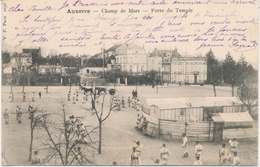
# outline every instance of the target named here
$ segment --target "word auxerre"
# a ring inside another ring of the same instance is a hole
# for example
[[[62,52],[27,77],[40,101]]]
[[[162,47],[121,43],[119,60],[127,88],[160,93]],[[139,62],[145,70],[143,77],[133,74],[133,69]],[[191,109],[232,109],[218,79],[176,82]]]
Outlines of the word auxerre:
[[[175,10],[169,9],[167,10],[163,9],[159,9],[151,8],[151,13],[162,13],[171,11],[172,13],[173,11],[186,13],[190,12],[191,14],[193,11],[193,10],[189,8],[190,9],[185,9],[175,8]],[[119,10],[103,9],[101,9],[101,12],[104,13],[113,13],[115,14],[119,12],[124,13],[126,13],[127,11],[127,10],[123,9]],[[92,11],[88,10],[75,10],[69,9],[68,8],[67,13],[71,14],[78,13],[89,13]],[[128,8],[128,13],[139,13],[142,12],[138,9],[129,9]]]

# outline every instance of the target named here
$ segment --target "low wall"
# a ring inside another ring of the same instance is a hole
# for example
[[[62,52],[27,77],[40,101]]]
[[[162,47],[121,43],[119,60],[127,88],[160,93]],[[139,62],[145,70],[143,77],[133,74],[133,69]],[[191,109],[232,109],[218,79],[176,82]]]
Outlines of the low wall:
[[[177,138],[182,138],[182,136],[185,132],[190,142],[191,141],[213,141],[213,132],[214,124],[209,122],[196,122],[198,123],[192,122],[187,122],[187,124],[184,123],[186,122],[176,122],[168,120],[159,120],[159,134],[160,138],[166,139]]]

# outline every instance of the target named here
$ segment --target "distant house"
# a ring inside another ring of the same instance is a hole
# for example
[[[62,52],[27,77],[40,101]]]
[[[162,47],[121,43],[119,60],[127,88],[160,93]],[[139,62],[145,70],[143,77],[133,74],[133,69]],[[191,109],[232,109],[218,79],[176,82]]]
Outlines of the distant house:
[[[80,72],[79,74],[81,78],[81,83],[87,83],[87,80],[90,78],[100,78],[102,75],[102,73],[108,70],[107,65],[107,64],[104,59],[100,58],[91,58],[86,61],[86,62],[80,70]]]
[[[32,57],[30,53],[12,53],[10,57],[10,61],[6,66],[3,72],[3,73],[8,74],[12,74],[14,71],[19,72],[27,72],[31,71],[32,63]]]

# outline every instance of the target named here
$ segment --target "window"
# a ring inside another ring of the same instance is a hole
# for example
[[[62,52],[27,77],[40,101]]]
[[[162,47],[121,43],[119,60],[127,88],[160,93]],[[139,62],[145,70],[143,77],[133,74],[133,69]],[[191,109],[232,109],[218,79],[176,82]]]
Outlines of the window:
[[[136,70],[137,68],[137,73],[139,71],[139,67],[137,66]]]
[[[128,71],[132,71],[132,66],[130,66],[130,70]]]
[[[124,56],[123,59],[123,63],[126,63],[125,58]]]
[[[144,71],[144,67],[142,65],[141,67],[141,71],[143,72]]]
[[[89,73],[89,69],[87,69],[86,72]]]
[[[120,57],[120,62],[118,63],[122,63],[122,57]]]

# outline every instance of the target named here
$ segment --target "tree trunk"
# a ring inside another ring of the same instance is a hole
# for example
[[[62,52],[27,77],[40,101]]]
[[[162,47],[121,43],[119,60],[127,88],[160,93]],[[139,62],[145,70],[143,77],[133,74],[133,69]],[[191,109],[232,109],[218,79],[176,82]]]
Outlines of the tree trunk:
[[[32,153],[33,139],[33,130],[31,128],[31,138],[29,152],[29,161],[31,161]]]
[[[99,124],[99,144],[98,153],[101,154],[101,150],[102,140],[102,123],[100,119]]]
[[[232,82],[232,98],[234,95],[234,84]]]
[[[29,151],[29,161],[31,161],[32,154],[33,140],[33,124],[32,126],[33,122],[33,119],[34,115],[32,114],[30,114],[31,129],[31,137]]]
[[[213,80],[213,86],[214,96],[216,97],[217,96],[215,86],[215,82]]]

